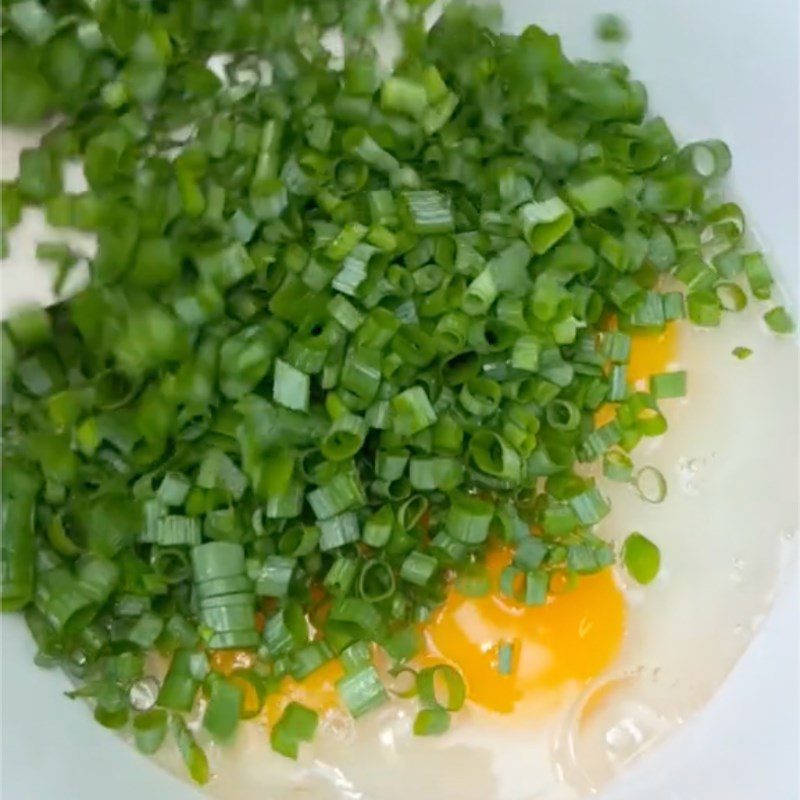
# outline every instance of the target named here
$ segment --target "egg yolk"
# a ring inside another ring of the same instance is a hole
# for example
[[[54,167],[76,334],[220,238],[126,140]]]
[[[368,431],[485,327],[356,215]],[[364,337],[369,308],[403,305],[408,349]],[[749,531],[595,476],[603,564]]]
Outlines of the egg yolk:
[[[278,691],[267,695],[264,711],[264,719],[270,725],[274,725],[280,718],[289,702],[297,702],[322,714],[341,705],[335,683],[345,674],[343,668],[338,660],[333,660],[326,663],[302,680],[296,680],[288,676],[283,679]]]
[[[569,588],[566,576],[556,575],[545,606],[527,606],[495,592],[480,598],[462,595],[452,586],[443,605],[423,630],[426,651],[414,661],[417,668],[446,662],[456,667],[465,679],[468,700],[492,712],[509,713],[523,700],[541,704],[557,700],[559,689],[574,681],[583,682],[601,674],[615,658],[621,645],[625,624],[625,603],[609,569],[597,574],[579,577],[575,586]],[[339,661],[334,659],[300,681],[288,676],[267,696],[261,717],[268,726],[276,724],[289,702],[298,702],[322,714],[341,705],[335,683],[345,674]],[[227,675],[252,664],[252,654],[221,650],[211,656],[212,669]],[[487,556],[486,569],[493,586],[498,586],[501,572],[514,556],[509,548],[493,548]],[[507,675],[498,670],[498,649],[501,642],[512,645],[512,668]],[[245,707],[256,701],[252,688],[242,681]]]
[[[649,376],[667,371],[676,359],[677,347],[677,327],[674,321],[666,324],[663,331],[653,334],[637,334],[632,337],[630,358],[628,363],[627,376],[629,385],[638,390],[647,391]],[[617,410],[613,404],[604,404],[595,414],[595,426],[600,427],[615,419]]]
[[[544,606],[526,606],[496,592],[480,598],[463,596],[452,586],[446,600],[424,632],[429,652],[421,661],[428,664],[443,660],[460,669],[467,686],[467,696],[473,702],[491,711],[509,713],[523,700],[542,701],[572,681],[585,681],[598,675],[609,666],[619,651],[625,627],[625,603],[609,569],[594,575],[579,577],[576,587],[562,594],[551,595]],[[489,552],[486,566],[493,585],[497,585],[500,574],[514,556],[510,550],[497,548]],[[498,649],[501,642],[512,643],[512,670],[502,675],[498,669]]]
[[[638,334],[632,337],[631,351],[628,366],[628,380],[630,384],[639,389],[646,389],[648,380],[651,375],[666,371],[676,359],[677,343],[677,326],[673,323],[667,323],[663,331],[656,334]]]
[[[491,711],[509,713],[523,700],[544,700],[572,681],[584,682],[602,673],[617,656],[625,630],[625,602],[610,570],[604,570],[598,574],[578,577],[577,585],[569,588],[566,576],[555,575],[546,605],[529,607],[495,592],[481,598],[462,596],[454,586],[449,589],[447,599],[424,630],[426,652],[415,661],[418,667],[447,662],[459,669],[465,679],[469,700]],[[335,659],[300,681],[286,676],[277,691],[267,696],[263,712],[264,721],[273,726],[292,700],[322,713],[341,706],[335,684],[344,674],[341,664]],[[677,357],[677,326],[669,322],[661,333],[633,335],[627,380],[634,389],[646,390],[649,377],[668,370]],[[251,654],[222,650],[212,655],[212,668],[226,675],[251,665]],[[509,549],[495,548],[488,553],[486,566],[493,585],[497,587],[500,574],[514,556]],[[507,676],[498,671],[498,654],[501,643],[512,645],[512,668]],[[615,419],[616,408],[608,403],[596,411],[595,422],[598,427]],[[254,691],[243,681],[245,704],[258,701],[248,695]]]

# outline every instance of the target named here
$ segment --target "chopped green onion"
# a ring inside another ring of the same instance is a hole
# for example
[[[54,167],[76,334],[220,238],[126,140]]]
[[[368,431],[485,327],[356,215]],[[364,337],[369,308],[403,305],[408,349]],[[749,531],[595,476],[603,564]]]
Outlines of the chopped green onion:
[[[440,735],[448,731],[450,726],[450,713],[446,710],[442,708],[432,708],[428,709],[421,709],[417,714],[414,721],[413,730],[414,734],[418,736],[423,736]]]
[[[419,432],[436,422],[437,416],[424,389],[420,386],[415,386],[396,395],[391,401],[393,416],[393,429],[398,435],[409,436]]]
[[[676,398],[683,397],[686,393],[686,382],[687,376],[685,371],[674,372],[650,375],[650,393],[655,399]]]
[[[173,714],[170,723],[172,732],[179,750],[190,776],[198,785],[205,785],[209,779],[209,765],[205,753],[197,743],[182,717]]]
[[[626,539],[623,546],[622,558],[628,572],[638,583],[646,585],[654,580],[660,570],[660,552],[658,547],[640,533],[632,533]]]
[[[417,585],[422,586],[426,585],[430,580],[438,567],[438,561],[433,557],[414,549],[404,560],[400,572],[400,577],[404,580]]]
[[[555,196],[547,200],[536,203],[528,203],[520,208],[519,213],[523,235],[534,254],[542,254],[551,248],[560,239],[567,234],[574,224],[573,212],[559,197]]]
[[[611,42],[615,43],[624,42],[628,37],[628,32],[626,24],[622,18],[615,14],[601,14],[596,18],[595,25],[595,33],[598,39],[605,42]]]
[[[417,693],[421,701],[425,706],[442,708],[452,712],[460,710],[463,706],[466,698],[466,687],[462,676],[453,666],[441,664],[436,666],[423,669],[417,674]]]
[[[219,679],[212,684],[208,703],[203,719],[203,726],[214,739],[215,741],[223,743],[229,742],[233,737],[242,713],[244,697],[242,689],[234,684],[224,679]]]
[[[762,254],[758,253],[749,253],[743,257],[743,263],[744,269],[752,294],[758,299],[765,300],[770,298],[771,294],[771,288],[773,284],[773,278]]]
[[[507,676],[511,675],[514,667],[514,642],[501,641],[498,645],[497,652],[497,670],[500,675]]]
[[[666,480],[661,472],[653,466],[647,466],[638,471],[634,479],[634,485],[639,496],[647,502],[656,504],[661,502],[666,498],[667,492],[667,485]]]
[[[347,675],[338,681],[336,685],[339,694],[344,704],[353,716],[357,718],[385,703],[389,699],[385,689],[374,667],[368,666],[357,672]]]
[[[582,524],[595,524],[604,518],[610,511],[610,507],[597,488],[591,487],[584,492],[575,496],[570,499],[570,505]]]
[[[255,593],[262,596],[281,597],[288,595],[289,588],[297,563],[295,558],[286,556],[272,555],[268,556],[255,577]]]
[[[159,709],[155,709],[135,715],[132,723],[135,744],[138,750],[147,755],[151,755],[157,752],[163,743],[167,732],[168,715],[166,711]]]
[[[412,191],[404,193],[402,197],[405,203],[405,210],[415,233],[428,235],[452,232],[455,223],[449,199],[438,191],[426,190],[424,191]]]
[[[319,547],[324,552],[336,549],[360,539],[360,532],[357,516],[353,513],[347,513],[319,521],[320,534]]]
[[[277,359],[275,365],[273,397],[276,402],[287,408],[300,411],[307,411],[309,405],[310,377],[284,361]]]
[[[633,463],[629,456],[622,450],[612,450],[604,455],[603,460],[603,474],[608,478],[615,481],[625,483],[629,482],[633,474]]]
[[[293,701],[287,705],[280,719],[273,727],[270,733],[270,742],[273,750],[289,758],[296,760],[298,756],[300,743],[312,741],[316,732],[318,724],[318,716],[316,712],[299,703]]]
[[[739,311],[745,308],[747,304],[747,298],[744,292],[739,285],[731,282],[721,282],[716,285],[715,292],[722,308],[727,311]]]
[[[769,328],[776,333],[783,334],[789,334],[793,332],[795,328],[794,322],[785,308],[780,305],[764,313],[764,320]]]

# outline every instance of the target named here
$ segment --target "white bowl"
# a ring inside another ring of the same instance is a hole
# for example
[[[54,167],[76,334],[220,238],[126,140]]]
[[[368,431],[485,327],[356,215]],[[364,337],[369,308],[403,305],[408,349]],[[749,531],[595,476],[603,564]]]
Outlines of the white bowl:
[[[506,24],[515,29],[532,22],[561,33],[569,55],[597,56],[599,47],[593,40],[593,16],[601,10],[622,13],[633,34],[623,57],[648,87],[652,108],[664,115],[681,138],[725,138],[734,152],[734,168],[731,183],[796,310],[798,306],[798,221],[800,214],[798,191],[798,0],[616,0],[612,8],[600,0],[506,0]],[[798,776],[798,583],[796,571],[787,578],[772,613],[734,672],[707,709],[636,765],[603,795],[604,800],[791,800],[800,796]],[[46,672],[33,667],[33,645],[19,618],[2,621],[2,751],[0,795],[5,800],[85,800],[198,799],[198,792],[163,772],[93,722],[86,706],[65,700],[66,680],[58,672]]]

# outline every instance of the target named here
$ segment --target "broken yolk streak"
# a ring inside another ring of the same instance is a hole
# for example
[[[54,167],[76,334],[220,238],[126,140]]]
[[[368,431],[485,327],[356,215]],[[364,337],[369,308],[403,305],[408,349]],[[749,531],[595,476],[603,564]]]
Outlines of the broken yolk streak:
[[[344,670],[338,660],[331,660],[302,680],[298,681],[288,676],[284,678],[277,690],[267,695],[261,714],[262,719],[271,727],[279,720],[288,704],[294,701],[321,713],[340,705],[335,683],[344,675]],[[253,654],[246,651],[217,651],[211,654],[210,662],[213,670],[223,675],[230,677],[235,670],[250,668],[255,660]],[[231,680],[243,689],[245,709],[258,703],[254,688],[244,680],[237,680],[234,674]]]
[[[429,653],[420,660],[426,665],[443,660],[456,666],[464,676],[469,700],[490,711],[508,713],[522,700],[547,700],[572,681],[584,682],[602,673],[616,657],[623,637],[625,624],[625,603],[609,569],[595,575],[579,577],[576,588],[559,595],[551,595],[544,606],[527,606],[496,593],[480,598],[462,596],[452,586],[445,602],[425,631]],[[486,570],[496,586],[502,569],[511,562],[512,552],[506,549],[495,549],[488,554]],[[512,671],[506,676],[498,671],[497,658],[499,642],[513,643]]]
[[[627,374],[629,386],[639,390],[647,391],[649,376],[667,371],[676,358],[677,350],[677,326],[673,321],[665,325],[664,331],[654,334],[638,334],[633,336]],[[605,404],[599,408],[595,414],[595,426],[600,427],[615,419],[617,409],[611,404]]]
[[[266,722],[271,726],[277,722],[290,702],[297,702],[322,714],[331,709],[341,707],[335,683],[345,674],[343,668],[338,660],[331,660],[300,681],[287,676],[282,682],[278,691],[267,696],[263,715]]]

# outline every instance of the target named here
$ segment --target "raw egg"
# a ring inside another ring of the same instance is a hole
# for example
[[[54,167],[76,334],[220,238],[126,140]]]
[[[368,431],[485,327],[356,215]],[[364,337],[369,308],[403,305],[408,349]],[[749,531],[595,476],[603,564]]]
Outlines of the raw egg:
[[[542,702],[569,681],[584,681],[600,674],[613,660],[619,650],[624,631],[626,605],[609,569],[598,574],[579,578],[576,587],[562,594],[550,596],[544,606],[527,606],[494,591],[482,598],[466,597],[452,587],[446,601],[425,631],[430,658],[443,660],[457,667],[465,679],[469,700],[490,711],[509,713],[525,700]],[[489,552],[486,567],[493,586],[497,586],[502,569],[512,561],[512,551],[498,548]],[[512,669],[505,675],[498,670],[498,648],[502,642],[512,645]]]

